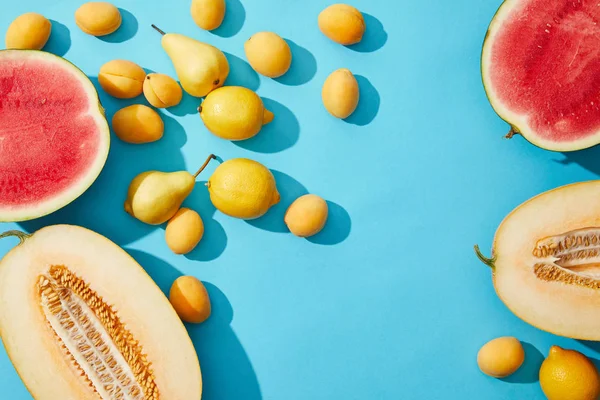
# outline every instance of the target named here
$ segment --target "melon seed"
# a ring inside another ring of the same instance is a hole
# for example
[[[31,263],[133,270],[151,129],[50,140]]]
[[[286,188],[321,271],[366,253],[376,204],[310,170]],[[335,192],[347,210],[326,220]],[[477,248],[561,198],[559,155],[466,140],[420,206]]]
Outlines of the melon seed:
[[[114,307],[108,304],[91,288],[89,284],[74,274],[66,266],[51,266],[46,274],[39,276],[37,286],[40,304],[46,319],[66,357],[99,395],[100,399],[159,399],[159,394],[152,368],[136,339],[121,321]]]

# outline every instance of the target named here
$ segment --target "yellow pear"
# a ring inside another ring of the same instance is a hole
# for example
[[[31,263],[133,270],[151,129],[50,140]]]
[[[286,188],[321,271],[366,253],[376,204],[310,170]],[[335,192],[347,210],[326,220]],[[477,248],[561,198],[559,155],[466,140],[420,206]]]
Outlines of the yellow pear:
[[[204,97],[214,89],[222,87],[229,73],[229,65],[226,57],[220,50],[213,46],[181,34],[171,33],[166,33],[153,25],[151,26],[162,34],[162,46],[172,61],[178,77],[184,90],[189,94],[196,97]]]
[[[161,224],[167,221],[176,214],[183,202],[192,191],[195,185],[195,179],[215,156],[211,154],[199,170],[194,174],[184,171],[171,172],[149,171],[144,172],[138,175],[131,181],[124,206],[126,212],[141,221],[148,224],[155,225]]]

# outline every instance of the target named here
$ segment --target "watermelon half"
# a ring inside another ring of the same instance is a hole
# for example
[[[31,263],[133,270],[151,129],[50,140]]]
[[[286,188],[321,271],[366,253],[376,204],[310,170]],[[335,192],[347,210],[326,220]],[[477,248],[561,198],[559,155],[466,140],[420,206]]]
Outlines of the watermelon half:
[[[81,195],[97,178],[106,161],[110,143],[110,132],[95,87],[84,73],[65,59],[43,51],[25,50],[2,50],[0,54],[0,221],[23,221],[43,216],[65,206]]]
[[[512,126],[511,133],[518,133],[537,146],[554,151],[572,151],[590,147],[600,143],[600,5],[599,1],[575,0],[505,0],[496,13],[489,27],[483,47],[481,64],[483,81],[488,98],[496,113]]]

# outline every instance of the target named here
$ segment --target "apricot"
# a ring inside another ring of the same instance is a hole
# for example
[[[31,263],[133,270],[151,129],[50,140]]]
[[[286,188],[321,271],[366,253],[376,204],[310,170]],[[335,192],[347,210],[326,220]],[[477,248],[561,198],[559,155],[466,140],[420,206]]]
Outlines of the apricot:
[[[260,74],[268,77],[275,78],[283,75],[289,70],[292,60],[292,54],[289,46],[287,42],[274,32],[260,32],[253,35],[245,42],[244,47],[245,53],[248,61],[254,70]]]
[[[326,201],[317,195],[311,194],[307,194],[298,198],[290,205],[285,214],[284,221],[290,231],[295,235],[301,237],[307,237],[315,235],[322,230],[326,223],[328,215],[328,207]]]
[[[366,28],[363,16],[358,9],[346,4],[333,4],[322,11],[318,17],[318,24],[320,29],[323,34],[333,41],[343,45],[349,45],[357,43],[361,41]]]
[[[117,98],[126,99],[133,98],[141,94],[143,89],[144,80],[146,76],[145,72],[140,66],[133,62],[126,60],[113,60],[104,64],[100,69],[98,80],[102,88],[110,95]]]
[[[167,75],[157,73],[153,73],[147,75],[143,85],[143,91],[146,98],[151,105],[158,108],[165,108],[175,106],[180,103],[183,94],[181,86],[174,79]]]
[[[122,17],[118,8],[112,4],[107,2],[87,2],[78,8],[75,13],[75,21],[78,27],[84,32],[93,36],[102,36],[110,34],[116,31],[120,26],[122,21]]]
[[[144,105],[136,104],[121,109],[115,113],[112,119],[112,128],[118,138],[126,142],[137,144],[153,142],[158,140],[163,136],[164,130],[164,124],[159,114],[151,108]]]
[[[356,79],[350,70],[343,68],[335,71],[328,76],[322,88],[322,100],[325,107],[330,114],[338,118],[344,119],[351,115],[355,110],[358,104],[359,98],[359,87]]]
[[[195,211],[188,208],[181,208],[169,221],[166,228],[165,235],[166,242],[169,248],[176,254],[187,254],[195,248],[202,238],[204,233],[204,224],[199,214]]]
[[[197,26],[206,30],[213,30],[219,27],[224,19],[226,8],[225,0],[192,0],[190,11],[193,19]]]
[[[477,357],[477,362],[481,371],[487,375],[498,378],[506,377],[517,371],[523,363],[525,355],[524,350],[520,341],[513,337],[500,337],[487,342],[479,351]]]
[[[211,315],[211,305],[208,293],[202,282],[193,276],[181,276],[175,280],[171,287],[169,295],[169,299],[173,307],[181,319],[186,322],[193,323],[200,323],[205,321]]]
[[[6,49],[22,49],[41,50],[45,45],[50,37],[52,25],[50,21],[41,14],[30,12],[21,15],[11,22],[7,30],[5,38]]]

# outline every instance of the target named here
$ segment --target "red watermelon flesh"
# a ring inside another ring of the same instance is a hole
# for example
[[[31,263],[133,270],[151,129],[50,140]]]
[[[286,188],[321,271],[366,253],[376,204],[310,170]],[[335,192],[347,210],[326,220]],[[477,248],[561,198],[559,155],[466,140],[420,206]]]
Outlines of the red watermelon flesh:
[[[505,0],[490,25],[482,54],[482,70],[486,91],[495,110],[519,132],[529,140],[545,148],[565,151],[581,149],[600,143],[600,6],[598,1],[567,0]]]
[[[109,141],[107,124],[99,104],[95,88],[84,74],[66,60],[43,52],[9,50],[0,52],[0,221],[12,221],[28,219],[44,215],[66,205],[88,188],[98,175],[106,159]]]

